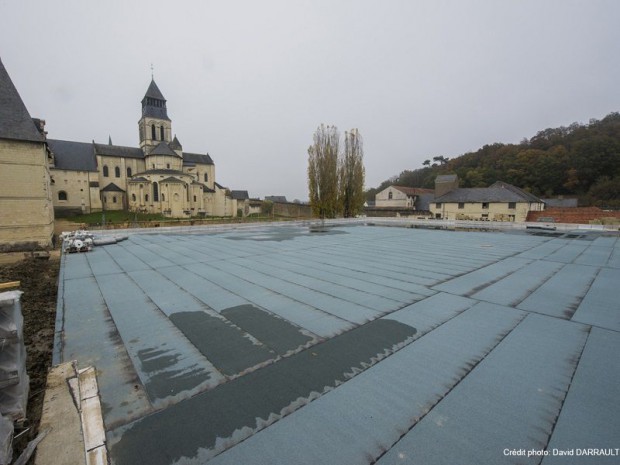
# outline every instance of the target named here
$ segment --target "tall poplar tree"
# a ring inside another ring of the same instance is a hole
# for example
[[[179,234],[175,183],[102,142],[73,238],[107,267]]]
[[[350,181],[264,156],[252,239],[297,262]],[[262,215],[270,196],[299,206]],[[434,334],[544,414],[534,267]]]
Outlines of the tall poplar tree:
[[[314,216],[321,218],[333,218],[340,212],[339,197],[338,161],[339,151],[339,142],[340,136],[335,126],[326,126],[322,124],[317,129],[313,137],[313,143],[308,149],[308,176],[309,198]]]
[[[344,217],[354,217],[362,211],[365,199],[364,192],[364,184],[365,172],[363,162],[363,140],[357,129],[353,129],[345,133],[344,140],[344,150],[339,165],[339,182],[340,190],[339,201],[342,211]]]

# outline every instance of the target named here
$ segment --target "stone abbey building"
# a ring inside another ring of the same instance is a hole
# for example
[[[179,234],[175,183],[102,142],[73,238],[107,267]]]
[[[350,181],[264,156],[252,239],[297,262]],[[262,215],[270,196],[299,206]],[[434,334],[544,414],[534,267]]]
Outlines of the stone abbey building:
[[[111,138],[108,144],[88,143],[50,139],[46,139],[52,161],[50,167],[54,209],[56,216],[105,210],[125,210],[148,213],[156,213],[175,218],[203,216],[236,216],[238,209],[245,215],[247,191],[230,191],[215,181],[215,166],[210,154],[185,153],[177,137],[173,137],[172,124],[167,112],[166,100],[153,79],[142,100],[142,114],[138,123],[140,147],[113,146]]]

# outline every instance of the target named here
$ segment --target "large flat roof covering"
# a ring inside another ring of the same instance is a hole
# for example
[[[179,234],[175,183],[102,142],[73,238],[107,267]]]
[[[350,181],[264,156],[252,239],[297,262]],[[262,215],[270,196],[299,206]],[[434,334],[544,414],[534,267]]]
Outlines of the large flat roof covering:
[[[110,458],[113,464],[381,464],[617,464],[620,433],[620,241],[617,235],[592,232],[517,234],[359,226],[337,227],[314,233],[307,227],[278,226],[216,233],[133,235],[118,244],[96,247],[91,253],[63,255],[59,294],[57,361],[77,360],[79,366],[96,366]],[[616,455],[585,455],[579,450],[616,451]],[[545,453],[523,458],[520,451]]]

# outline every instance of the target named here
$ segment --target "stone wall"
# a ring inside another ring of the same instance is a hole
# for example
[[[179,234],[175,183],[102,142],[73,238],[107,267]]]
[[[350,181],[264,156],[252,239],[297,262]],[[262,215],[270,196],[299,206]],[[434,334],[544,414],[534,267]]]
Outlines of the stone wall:
[[[51,244],[54,218],[51,193],[50,177],[47,162],[47,154],[44,144],[40,143],[0,139],[0,242],[2,250],[24,250],[31,249],[35,246],[45,247]]]

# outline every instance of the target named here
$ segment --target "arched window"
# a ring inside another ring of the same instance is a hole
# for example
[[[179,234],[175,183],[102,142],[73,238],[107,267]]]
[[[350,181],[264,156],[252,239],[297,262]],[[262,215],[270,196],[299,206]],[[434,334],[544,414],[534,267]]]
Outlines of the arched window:
[[[160,134],[162,142],[164,139],[165,141],[164,132],[164,128],[162,125],[160,128]]]
[[[393,199],[393,193],[390,191],[388,194],[388,199],[391,200]]]
[[[112,199],[113,203],[116,203],[117,201],[117,200],[116,196],[113,196]]]
[[[197,197],[195,194],[193,197],[193,201],[196,202],[197,202]]]
[[[58,194],[58,200],[61,201],[67,201],[68,199],[67,193],[64,191],[59,191]]]
[[[136,195],[134,194],[132,194],[132,201],[135,202],[136,202]]]
[[[156,129],[154,124],[152,124],[151,129],[152,135],[151,133],[152,137],[153,140],[157,140],[156,133]]]
[[[204,176],[204,182],[208,182],[208,175],[205,171]]]
[[[153,198],[155,202],[159,201],[158,183],[153,183]]]
[[[165,201],[165,194],[163,193],[162,192],[161,197],[162,201]]]
[[[147,193],[145,196],[145,202],[148,202],[149,200],[149,196]]]
[[[132,176],[132,172],[131,167],[127,167],[126,172],[127,170],[127,177],[131,177]]]
[[[106,164],[105,166],[104,164],[103,169],[103,175],[104,177],[108,177],[109,175],[109,170]]]
[[[166,166],[167,166],[167,169],[170,169],[170,165],[168,162]]]
[[[121,172],[120,174],[120,169],[117,165],[115,168],[115,177],[120,178]]]

